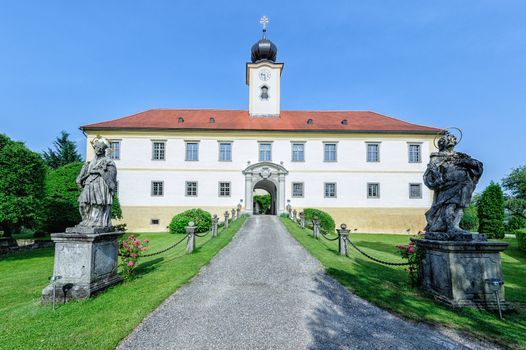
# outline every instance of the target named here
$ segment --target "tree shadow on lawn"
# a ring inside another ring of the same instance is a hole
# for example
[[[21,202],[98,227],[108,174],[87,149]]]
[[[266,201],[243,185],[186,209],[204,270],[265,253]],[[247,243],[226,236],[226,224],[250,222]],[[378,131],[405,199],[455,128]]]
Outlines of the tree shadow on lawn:
[[[362,241],[358,240],[354,241],[350,236],[352,242],[354,243],[360,248],[366,248],[396,255],[398,251],[398,250],[395,245],[396,244],[392,244],[381,242]],[[408,241],[406,244],[410,242]],[[355,248],[350,247],[353,249]],[[398,261],[401,262],[403,261]]]
[[[53,246],[49,248],[42,248],[30,250],[15,252],[4,255],[0,255],[0,262],[10,261],[23,260],[31,259],[36,258],[40,258],[53,257],[55,250]]]

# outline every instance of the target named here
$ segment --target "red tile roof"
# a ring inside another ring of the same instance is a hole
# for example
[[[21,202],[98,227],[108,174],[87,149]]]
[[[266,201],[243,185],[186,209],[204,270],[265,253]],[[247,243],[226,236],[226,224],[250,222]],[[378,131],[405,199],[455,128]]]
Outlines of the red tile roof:
[[[109,130],[113,129],[154,130],[245,130],[268,131],[333,131],[356,132],[373,132],[436,133],[442,130],[436,128],[409,123],[401,120],[368,111],[281,111],[280,117],[250,117],[247,110],[184,109],[153,109],[129,116],[108,121],[80,126],[82,130]],[[214,118],[214,123],[211,123],[211,118]],[[310,118],[312,123],[307,123]]]

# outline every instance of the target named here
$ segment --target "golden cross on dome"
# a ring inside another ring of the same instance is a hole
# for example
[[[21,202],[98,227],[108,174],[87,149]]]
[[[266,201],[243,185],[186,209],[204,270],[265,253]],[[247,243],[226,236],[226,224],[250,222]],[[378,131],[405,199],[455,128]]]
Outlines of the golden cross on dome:
[[[260,22],[262,25],[264,32],[266,29],[267,25],[269,21],[269,20],[267,16],[262,16],[260,20]]]

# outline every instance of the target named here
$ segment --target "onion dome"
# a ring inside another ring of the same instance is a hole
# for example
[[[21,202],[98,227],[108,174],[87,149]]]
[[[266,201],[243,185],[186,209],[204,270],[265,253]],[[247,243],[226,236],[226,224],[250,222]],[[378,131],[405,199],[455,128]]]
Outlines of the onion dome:
[[[263,24],[263,35],[261,39],[252,46],[251,51],[251,59],[252,63],[254,63],[265,60],[275,62],[277,53],[277,46],[266,38],[266,24],[268,23],[268,19],[264,15],[260,22]]]

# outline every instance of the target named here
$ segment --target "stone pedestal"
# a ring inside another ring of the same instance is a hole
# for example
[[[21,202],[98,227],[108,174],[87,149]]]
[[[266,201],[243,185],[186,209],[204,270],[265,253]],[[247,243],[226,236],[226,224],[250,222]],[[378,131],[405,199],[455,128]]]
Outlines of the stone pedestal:
[[[418,248],[423,250],[423,256],[419,267],[420,275],[420,288],[424,291],[430,293],[438,300],[452,307],[461,307],[470,306],[483,307],[489,309],[497,309],[497,303],[495,295],[486,280],[492,278],[503,279],[502,273],[500,252],[504,251],[508,246],[508,242],[470,241],[441,241],[425,239],[412,239]],[[506,309],[511,306],[505,302],[504,286],[500,286],[499,297],[502,308]]]
[[[118,261],[118,239],[124,232],[89,233],[85,230],[74,230],[77,228],[68,228],[67,233],[56,233],[51,235],[51,239],[55,242],[54,268],[53,275],[61,277],[56,281],[55,291],[57,303],[75,299],[84,299],[123,280],[117,273]],[[42,290],[41,303],[51,303],[53,296],[53,283]]]

